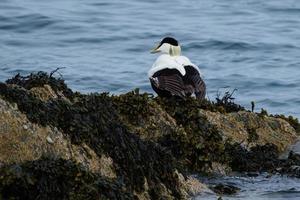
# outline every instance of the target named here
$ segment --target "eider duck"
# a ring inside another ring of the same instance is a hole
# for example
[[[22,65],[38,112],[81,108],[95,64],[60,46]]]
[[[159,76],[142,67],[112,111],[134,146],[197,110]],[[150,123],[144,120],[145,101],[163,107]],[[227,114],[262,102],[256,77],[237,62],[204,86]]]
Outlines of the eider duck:
[[[200,100],[205,98],[206,90],[206,86],[203,80],[200,75],[200,71],[198,67],[194,64],[186,57],[181,55],[181,48],[177,40],[170,37],[166,37],[160,42],[158,46],[152,49],[151,53],[156,53],[161,52],[162,54],[157,59],[149,71],[148,74],[153,90],[160,96],[165,97],[169,97],[174,96],[184,98],[193,94],[195,94],[196,98]]]

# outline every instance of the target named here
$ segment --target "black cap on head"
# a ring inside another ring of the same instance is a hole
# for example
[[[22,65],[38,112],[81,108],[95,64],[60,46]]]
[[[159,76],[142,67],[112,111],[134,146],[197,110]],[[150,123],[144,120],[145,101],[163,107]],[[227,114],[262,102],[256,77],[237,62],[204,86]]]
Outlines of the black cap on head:
[[[170,44],[174,46],[178,46],[178,41],[175,39],[171,37],[166,37],[160,42],[160,46],[165,43],[166,43]]]

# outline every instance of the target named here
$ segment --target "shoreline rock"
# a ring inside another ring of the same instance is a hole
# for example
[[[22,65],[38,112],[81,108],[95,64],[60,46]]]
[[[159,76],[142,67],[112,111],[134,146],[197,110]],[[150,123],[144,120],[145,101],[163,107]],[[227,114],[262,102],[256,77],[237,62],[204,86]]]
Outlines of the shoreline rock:
[[[0,83],[0,198],[18,197],[25,196],[32,198],[40,193],[57,198],[93,199],[97,197],[116,199],[185,199],[192,195],[209,191],[207,187],[189,175],[194,173],[209,174],[221,174],[225,175],[233,170],[243,172],[267,171],[293,174],[298,178],[300,164],[296,155],[292,154],[284,161],[279,156],[299,138],[298,123],[295,119],[282,116],[269,116],[265,113],[253,113],[236,104],[226,97],[213,102],[205,100],[201,102],[189,97],[185,100],[154,98],[146,93],[140,94],[138,90],[117,96],[111,96],[106,93],[85,95],[72,92],[63,81],[43,72],[24,76],[17,75],[5,83]],[[59,189],[55,185],[66,170],[70,170],[65,176],[65,180],[68,184]],[[23,188],[29,187],[41,187],[41,191],[34,190],[30,193]],[[43,180],[33,174],[36,172],[44,174]],[[71,188],[76,186],[80,188],[78,194]]]

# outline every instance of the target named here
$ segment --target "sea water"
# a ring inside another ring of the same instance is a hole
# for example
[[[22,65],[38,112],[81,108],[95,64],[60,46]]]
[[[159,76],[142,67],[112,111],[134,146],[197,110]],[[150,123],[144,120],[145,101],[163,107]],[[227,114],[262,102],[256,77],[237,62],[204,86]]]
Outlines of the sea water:
[[[41,70],[49,72],[59,67],[64,67],[60,72],[68,84],[72,89],[86,93],[95,92],[110,92],[116,94],[123,93],[138,88],[146,92],[153,92],[149,83],[147,72],[158,55],[149,54],[149,50],[165,36],[172,36],[179,40],[184,54],[190,58],[201,70],[207,85],[209,99],[214,100],[218,92],[237,89],[234,95],[236,102],[250,109],[250,102],[255,101],[255,110],[259,112],[262,107],[273,113],[281,113],[300,117],[300,0],[270,0],[266,1],[256,0],[162,0],[129,0],[125,1],[117,0],[63,0],[42,1],[36,0],[0,0],[0,81],[4,81],[17,73],[26,74]]]

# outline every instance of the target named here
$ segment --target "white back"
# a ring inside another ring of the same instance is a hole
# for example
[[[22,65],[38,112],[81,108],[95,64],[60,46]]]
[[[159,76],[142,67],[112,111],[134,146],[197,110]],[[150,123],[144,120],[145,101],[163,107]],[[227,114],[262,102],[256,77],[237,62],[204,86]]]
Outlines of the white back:
[[[148,76],[149,78],[153,76],[157,71],[168,68],[169,69],[176,69],[184,76],[186,73],[184,66],[190,65],[191,66],[192,66],[199,71],[200,75],[201,74],[199,68],[190,61],[187,57],[183,56],[171,56],[167,54],[163,54],[159,56],[152,66],[148,73]]]

